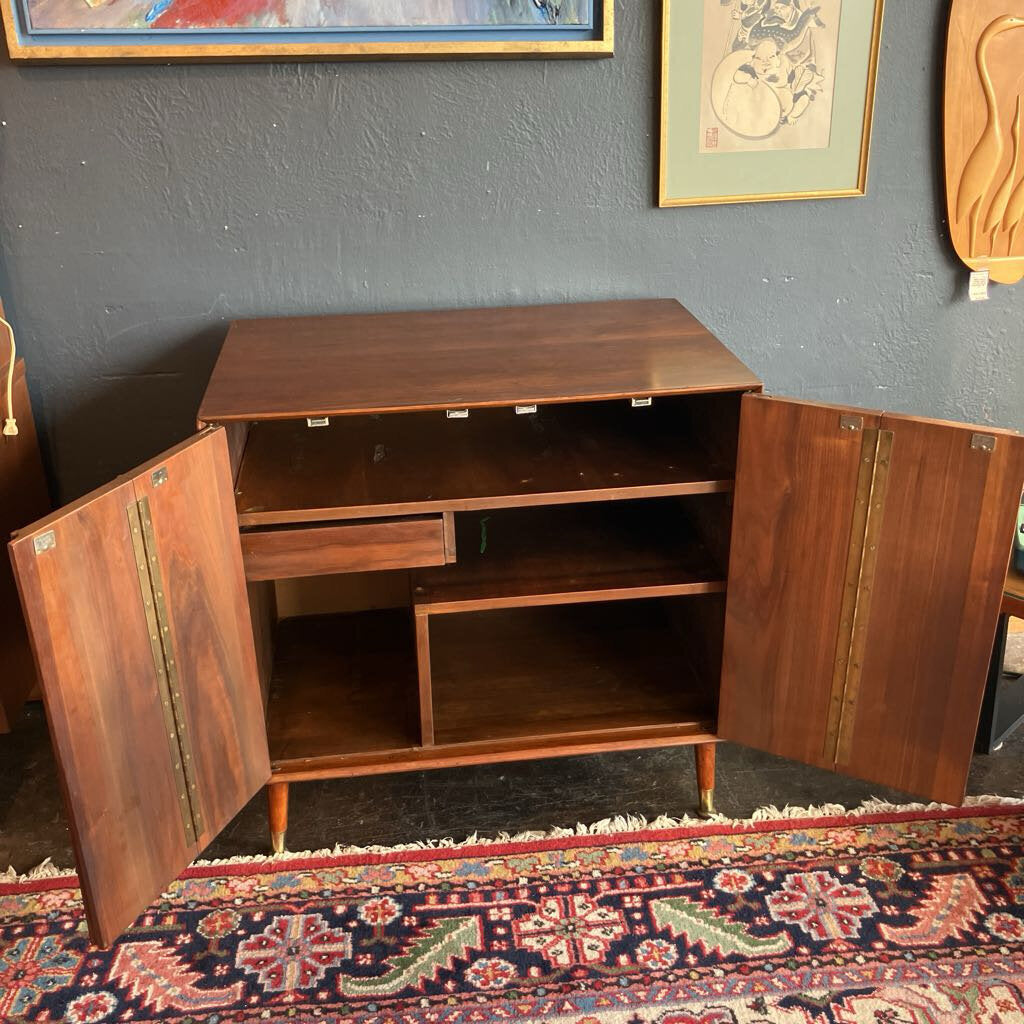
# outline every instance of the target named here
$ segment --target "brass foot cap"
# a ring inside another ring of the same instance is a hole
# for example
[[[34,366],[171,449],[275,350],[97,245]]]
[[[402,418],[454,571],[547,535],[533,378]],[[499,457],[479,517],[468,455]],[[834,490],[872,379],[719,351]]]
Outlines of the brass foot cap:
[[[285,852],[285,832],[277,832],[271,834],[272,847],[273,853],[280,854]]]
[[[702,819],[709,819],[715,816],[715,811],[713,799],[713,791],[702,791],[700,795],[700,804],[698,812],[698,816]]]

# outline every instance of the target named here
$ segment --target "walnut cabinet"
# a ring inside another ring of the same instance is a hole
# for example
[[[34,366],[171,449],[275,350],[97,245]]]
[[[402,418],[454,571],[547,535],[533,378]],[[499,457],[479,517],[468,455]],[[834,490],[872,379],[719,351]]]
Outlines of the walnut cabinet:
[[[1024,437],[1007,431],[765,396],[759,379],[675,301],[661,300],[490,310],[241,321],[231,327],[201,405],[199,433],[151,462],[16,534],[10,550],[64,786],[92,937],[105,945],[124,930],[259,789],[268,785],[273,832],[283,841],[289,783],[312,779],[673,744],[696,744],[706,788],[716,739],[724,738],[940,801],[962,801],[1024,476]]]

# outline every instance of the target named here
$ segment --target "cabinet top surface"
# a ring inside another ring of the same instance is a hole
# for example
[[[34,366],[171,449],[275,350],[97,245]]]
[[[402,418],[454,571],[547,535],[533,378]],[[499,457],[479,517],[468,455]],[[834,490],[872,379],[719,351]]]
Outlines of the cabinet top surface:
[[[205,422],[270,419],[619,398],[712,391],[737,391],[761,388],[760,380],[676,300],[660,299],[487,309],[241,320],[232,323],[202,402],[198,417]]]

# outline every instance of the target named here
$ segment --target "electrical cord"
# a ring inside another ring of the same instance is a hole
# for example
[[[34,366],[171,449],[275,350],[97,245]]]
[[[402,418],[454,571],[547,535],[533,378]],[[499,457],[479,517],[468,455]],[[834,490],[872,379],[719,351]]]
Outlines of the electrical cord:
[[[0,314],[0,323],[7,329],[10,345],[10,359],[6,379],[6,398],[7,416],[4,420],[2,432],[3,436],[16,436],[19,432],[14,414],[13,395],[13,382],[15,365],[16,349],[14,330],[10,323]]]

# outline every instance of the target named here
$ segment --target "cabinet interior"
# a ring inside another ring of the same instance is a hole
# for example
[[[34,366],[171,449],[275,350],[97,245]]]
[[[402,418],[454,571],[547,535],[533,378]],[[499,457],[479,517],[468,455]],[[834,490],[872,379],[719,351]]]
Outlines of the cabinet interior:
[[[448,418],[445,410],[381,415],[354,415],[332,418],[326,426],[311,428],[302,420],[262,421],[251,424],[236,483],[237,510],[242,527],[523,505],[565,503],[634,496],[704,493],[730,490],[734,481],[740,398],[739,393],[658,397],[649,408],[633,408],[628,401],[581,402],[538,407],[536,412],[519,416],[509,407],[471,409],[467,418]]]
[[[296,538],[331,535],[324,525],[431,512],[445,516],[448,557],[398,570],[259,579],[248,584],[265,687],[268,738],[275,775],[302,778],[642,745],[692,741],[713,734],[719,685],[739,395],[677,396],[640,409],[621,401],[557,406],[518,416],[510,409],[474,409],[467,420],[451,420],[441,412],[343,418],[319,429],[291,422],[257,424],[250,432],[236,483],[239,515],[253,532],[293,530]],[[259,470],[265,459],[276,467],[273,491]]]

